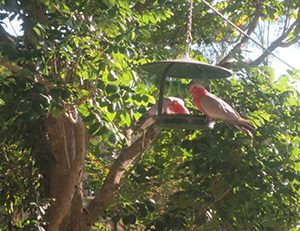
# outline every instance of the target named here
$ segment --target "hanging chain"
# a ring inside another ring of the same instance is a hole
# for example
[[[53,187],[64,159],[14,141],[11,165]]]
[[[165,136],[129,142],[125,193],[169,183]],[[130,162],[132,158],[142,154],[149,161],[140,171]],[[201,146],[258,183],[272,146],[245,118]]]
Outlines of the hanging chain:
[[[190,46],[192,42],[192,24],[193,8],[193,0],[189,0],[188,3],[189,5],[187,17],[187,27],[186,38],[186,42],[185,40],[187,47],[187,55],[189,52]]]

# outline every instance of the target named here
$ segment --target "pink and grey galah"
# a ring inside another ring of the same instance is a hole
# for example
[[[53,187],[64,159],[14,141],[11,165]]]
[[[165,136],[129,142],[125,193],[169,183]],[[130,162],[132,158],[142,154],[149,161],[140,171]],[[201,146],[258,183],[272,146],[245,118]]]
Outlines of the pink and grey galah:
[[[221,120],[228,123],[233,125],[240,130],[244,132],[249,136],[253,138],[253,132],[255,131],[255,127],[247,120],[241,117],[237,111],[224,101],[218,97],[207,91],[203,86],[196,82],[192,81],[189,86],[189,90],[193,97],[193,101],[194,105],[198,108],[200,112],[204,113],[208,118],[210,120]]]
[[[168,115],[175,114],[190,114],[189,110],[186,107],[183,100],[179,98],[171,96],[167,96],[169,97],[164,97],[163,102],[163,113]],[[137,123],[137,128],[140,129],[145,129],[155,123],[155,118],[154,118],[158,113],[158,102],[157,102],[143,115],[142,116]]]

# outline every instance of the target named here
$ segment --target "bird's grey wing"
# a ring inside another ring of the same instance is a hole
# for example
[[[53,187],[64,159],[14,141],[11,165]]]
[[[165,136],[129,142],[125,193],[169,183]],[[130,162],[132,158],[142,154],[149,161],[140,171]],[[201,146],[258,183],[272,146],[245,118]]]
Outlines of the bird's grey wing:
[[[239,114],[229,105],[226,102],[219,98],[211,94],[210,94],[200,99],[200,103],[203,109],[205,114],[207,114],[209,118],[216,119],[220,119],[226,121],[235,121],[240,118]]]

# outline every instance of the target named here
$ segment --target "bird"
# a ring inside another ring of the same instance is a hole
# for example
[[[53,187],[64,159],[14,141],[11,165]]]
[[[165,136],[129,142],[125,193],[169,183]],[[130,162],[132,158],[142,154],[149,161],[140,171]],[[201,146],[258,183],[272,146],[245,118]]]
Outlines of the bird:
[[[177,97],[171,96],[167,96],[169,97],[164,97],[163,102],[163,113],[166,114],[170,115],[175,114],[187,114],[185,115],[191,114],[185,105],[183,100]],[[155,122],[155,118],[154,118],[158,113],[158,102],[156,102],[147,112],[143,114],[136,124],[138,129],[145,129],[154,124]]]
[[[221,120],[230,124],[231,124],[243,132],[250,137],[253,138],[253,134],[256,130],[253,124],[249,121],[241,117],[238,112],[227,103],[223,100],[211,93],[207,90],[200,84],[194,81],[192,81],[189,86],[189,91],[193,98],[193,104],[197,107],[199,111],[206,115],[209,120]]]

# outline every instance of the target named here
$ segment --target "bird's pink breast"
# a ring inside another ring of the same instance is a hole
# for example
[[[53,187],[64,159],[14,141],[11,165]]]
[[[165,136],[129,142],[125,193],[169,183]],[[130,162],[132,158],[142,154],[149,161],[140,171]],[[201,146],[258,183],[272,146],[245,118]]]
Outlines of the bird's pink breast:
[[[206,89],[202,88],[195,88],[197,89],[193,89],[191,93],[192,93],[193,98],[193,102],[196,107],[203,113],[204,113],[204,111],[200,103],[200,100],[207,95],[208,91],[207,93]]]

